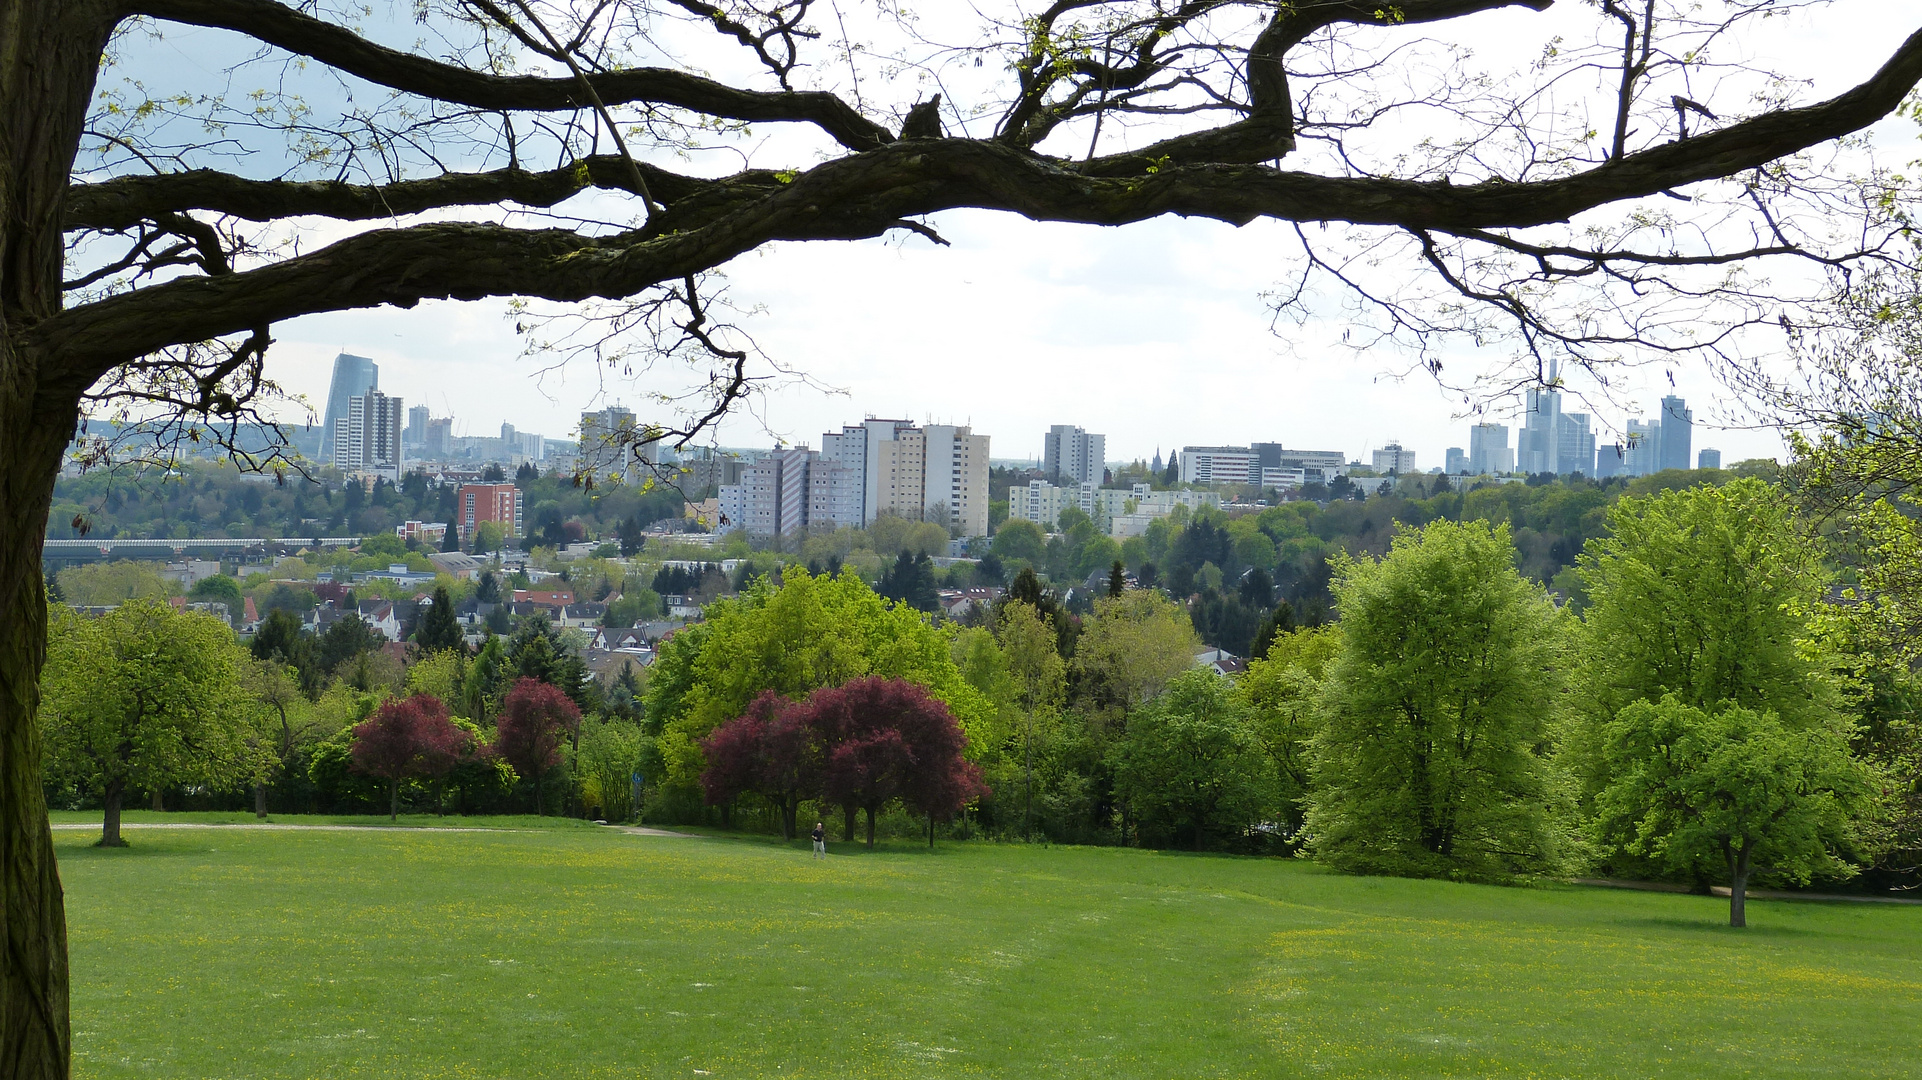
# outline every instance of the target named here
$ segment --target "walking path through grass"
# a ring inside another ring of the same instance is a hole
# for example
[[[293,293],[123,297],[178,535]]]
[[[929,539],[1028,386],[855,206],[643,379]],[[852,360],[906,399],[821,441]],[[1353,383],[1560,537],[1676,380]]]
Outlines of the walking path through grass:
[[[1304,862],[981,844],[910,845],[812,860],[806,847],[748,839],[703,843],[595,827],[500,831],[366,829],[141,829],[126,850],[98,850],[77,830],[56,834],[69,905],[77,1077],[93,1077],[1206,1077],[1884,1077],[1922,1073],[1913,1049],[1922,1023],[1922,911],[1898,906],[1756,902],[1747,932],[1725,928],[1726,900],[1567,886],[1525,890],[1329,875]]]

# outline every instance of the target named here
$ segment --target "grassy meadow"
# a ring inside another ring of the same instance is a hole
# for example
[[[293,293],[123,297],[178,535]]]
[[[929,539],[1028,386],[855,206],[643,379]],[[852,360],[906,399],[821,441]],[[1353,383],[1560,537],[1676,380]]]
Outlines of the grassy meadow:
[[[1306,863],[1109,849],[905,843],[870,854],[838,843],[830,860],[766,839],[649,837],[590,827],[505,831],[272,831],[203,829],[130,829],[131,849],[96,850],[94,832],[56,831],[69,910],[76,1076],[95,1077],[1287,1077],[1878,1077],[1922,1074],[1922,907],[1752,901],[1748,931],[1726,929],[1725,899],[1567,887],[1514,889],[1332,875]]]

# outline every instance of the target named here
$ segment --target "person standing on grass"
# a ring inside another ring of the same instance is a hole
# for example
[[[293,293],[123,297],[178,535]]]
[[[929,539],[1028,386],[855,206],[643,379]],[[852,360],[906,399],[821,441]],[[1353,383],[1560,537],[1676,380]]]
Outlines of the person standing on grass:
[[[818,821],[812,830],[813,850],[815,858],[825,858],[825,832],[822,823]]]

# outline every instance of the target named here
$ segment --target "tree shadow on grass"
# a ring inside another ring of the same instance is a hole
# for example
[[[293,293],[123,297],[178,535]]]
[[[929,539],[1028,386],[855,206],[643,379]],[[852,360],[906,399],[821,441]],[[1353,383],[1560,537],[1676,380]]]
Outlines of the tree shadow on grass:
[[[55,851],[58,861],[63,864],[73,864],[97,861],[119,861],[160,857],[172,857],[207,854],[216,849],[206,847],[204,838],[198,843],[169,838],[132,838],[123,846],[110,848],[98,846],[95,836],[82,843],[56,841]]]
[[[1610,924],[1619,926],[1687,933],[1736,940],[1756,938],[1781,939],[1807,939],[1825,936],[1821,931],[1802,927],[1777,925],[1766,922],[1756,923],[1751,910],[1751,924],[1744,928],[1729,927],[1725,908],[1718,918],[1688,918],[1677,916],[1654,916],[1611,919]]]

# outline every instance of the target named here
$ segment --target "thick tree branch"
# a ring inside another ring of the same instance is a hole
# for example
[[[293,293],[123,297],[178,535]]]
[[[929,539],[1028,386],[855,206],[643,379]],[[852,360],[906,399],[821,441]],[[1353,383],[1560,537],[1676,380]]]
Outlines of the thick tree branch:
[[[509,203],[542,208],[554,206],[589,188],[627,191],[637,196],[625,162],[615,155],[597,155],[542,173],[513,168],[480,173],[451,173],[436,177],[378,185],[323,181],[252,180],[213,170],[126,176],[97,183],[75,183],[66,199],[66,229],[125,229],[163,213],[202,210],[262,222],[296,216],[322,216],[342,220],[369,220],[401,216],[450,207]],[[719,182],[690,178],[638,162],[652,193],[671,207],[744,199],[778,186],[774,173],[755,169]]]
[[[387,304],[409,306],[425,298],[474,299],[492,295],[533,295],[561,301],[620,296],[708,269],[770,241],[867,238],[921,215],[959,207],[998,209],[1037,219],[1117,225],[1172,213],[1243,223],[1261,216],[1294,221],[1336,221],[1453,232],[1529,227],[1567,219],[1587,210],[1741,172],[1864,127],[1892,111],[1922,76],[1922,32],[1917,33],[1866,83],[1825,103],[1767,114],[1713,133],[1631,154],[1570,177],[1535,183],[1486,182],[1474,185],[1306,175],[1255,165],[1187,166],[1121,179],[1090,177],[1068,165],[997,143],[956,139],[907,142],[824,164],[753,199],[716,205],[710,217],[684,213],[666,234],[587,238],[568,231],[525,231],[490,225],[439,224],[370,232],[277,264],[241,273],[171,282],[75,308],[42,322],[31,334],[36,346],[68,361],[77,392],[116,364],[174,343],[210,339],[308,313]]]
[[[175,22],[232,30],[385,87],[438,100],[493,111],[588,109],[592,106],[573,77],[501,76],[462,68],[375,44],[350,31],[271,0],[135,0],[133,12]],[[863,151],[893,141],[892,134],[834,95],[822,92],[753,92],[675,70],[642,68],[590,74],[586,77],[606,106],[645,103],[683,108],[713,116],[746,121],[788,121],[814,124],[847,148]]]

